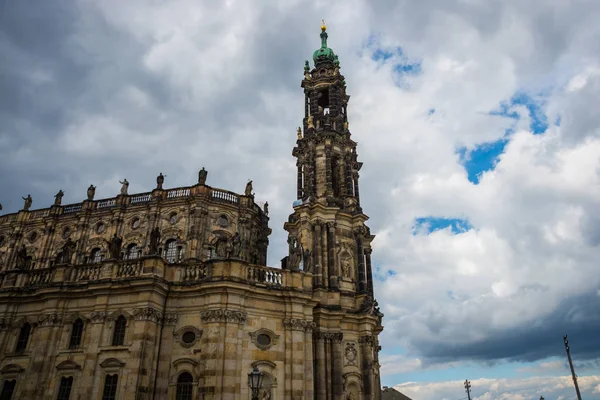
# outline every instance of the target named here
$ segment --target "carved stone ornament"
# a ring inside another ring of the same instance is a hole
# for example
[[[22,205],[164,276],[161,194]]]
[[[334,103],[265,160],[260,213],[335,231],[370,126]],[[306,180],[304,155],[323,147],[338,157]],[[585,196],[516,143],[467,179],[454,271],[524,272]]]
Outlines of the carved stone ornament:
[[[157,323],[162,322],[163,314],[157,310],[151,307],[144,307],[146,308],[134,309],[133,314],[135,320],[142,321],[151,321]]]
[[[174,338],[177,343],[183,347],[188,348],[193,347],[200,339],[202,335],[203,331],[195,327],[191,326],[184,326],[174,333]]]
[[[98,312],[93,312],[90,314],[90,318],[93,324],[94,323],[104,323],[108,316],[108,313],[104,311],[96,311]]]
[[[315,340],[322,341],[330,341],[333,343],[340,343],[343,339],[343,333],[340,332],[336,333],[328,332],[324,332],[318,331],[320,332],[315,332],[313,335]]]
[[[163,320],[163,323],[166,325],[174,325],[177,323],[178,317],[177,313],[169,312],[171,313],[165,313]]]
[[[347,365],[356,365],[357,355],[357,351],[355,345],[355,343],[349,342],[351,343],[347,343],[344,353]]]
[[[39,326],[44,327],[52,326],[56,326],[62,324],[62,319],[58,314],[54,313],[47,313],[49,314],[44,314],[39,316],[38,321]]]
[[[316,327],[316,323],[312,321],[296,319],[284,319],[283,324],[286,329],[310,332]]]
[[[365,344],[369,346],[369,347],[373,347],[375,344],[375,337],[372,335],[364,335],[366,336],[361,336],[359,339],[359,344]]]
[[[205,311],[201,313],[201,318],[203,322],[230,322],[242,324],[247,320],[247,313],[242,311],[238,311],[221,309],[211,310]]]

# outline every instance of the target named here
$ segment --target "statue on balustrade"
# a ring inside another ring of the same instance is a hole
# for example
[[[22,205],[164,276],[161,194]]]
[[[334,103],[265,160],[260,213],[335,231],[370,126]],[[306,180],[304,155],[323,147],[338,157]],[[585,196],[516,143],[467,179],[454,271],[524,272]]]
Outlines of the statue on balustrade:
[[[312,272],[312,254],[310,250],[309,249],[305,249],[303,253],[303,271],[306,272]]]
[[[92,185],[90,185],[90,186],[87,190],[87,198],[89,201],[93,201],[94,200],[96,187]]]
[[[204,167],[199,171],[198,180],[198,184],[203,185],[205,185],[207,177],[207,172]]]
[[[15,265],[17,269],[19,269],[23,270],[27,269],[29,262],[29,258],[27,255],[27,249],[23,243],[17,252],[17,255]]]
[[[155,189],[159,189],[161,190],[163,189],[163,185],[165,177],[161,172],[157,178],[157,188]]]
[[[269,214],[269,207],[268,202],[265,202],[263,209],[263,212],[265,216],[268,216]]]
[[[245,196],[251,196],[252,194],[253,187],[252,184],[252,180],[248,180],[250,181],[246,184],[245,191]]]
[[[24,206],[23,211],[29,211],[30,208],[32,204],[32,198],[30,194],[27,194],[29,195],[25,198],[26,197],[22,197],[23,201],[24,199]]]
[[[240,254],[241,244],[240,236],[238,232],[236,232],[232,239],[232,253],[233,257],[238,258],[239,258]]]
[[[298,270],[300,262],[302,258],[302,250],[300,245],[295,237],[291,236],[288,238],[289,252],[287,266],[288,269],[293,270]]]
[[[62,251],[62,256],[61,263],[68,264],[72,263],[72,258],[76,247],[76,243],[69,237],[64,245],[63,244]]]
[[[128,189],[129,183],[126,178],[123,181],[119,181],[120,185],[121,183],[122,185],[120,192],[120,195],[127,195],[128,193]]]
[[[161,237],[160,231],[158,227],[155,227],[152,231],[150,235],[149,254],[152,255],[157,255]]]
[[[119,236],[115,233],[113,237],[109,243],[109,251],[111,259],[120,259],[121,248],[122,244],[122,238],[118,237]]]
[[[54,196],[55,198],[54,205],[56,206],[60,206],[62,202],[62,197],[64,196],[64,192],[62,190],[58,190],[60,191]]]

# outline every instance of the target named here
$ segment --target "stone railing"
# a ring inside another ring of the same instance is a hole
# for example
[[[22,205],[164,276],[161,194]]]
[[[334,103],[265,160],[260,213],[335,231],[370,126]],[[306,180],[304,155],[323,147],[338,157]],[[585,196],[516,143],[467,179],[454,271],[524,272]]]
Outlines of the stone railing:
[[[177,198],[190,196],[191,192],[191,188],[177,188],[179,189],[175,189],[169,190],[167,192],[167,199]]]
[[[141,194],[138,194],[131,197],[130,204],[138,204],[150,202],[152,199],[151,193],[145,193]]]
[[[190,265],[182,265],[181,277],[181,281],[186,282],[193,282],[202,280],[208,277],[210,274],[209,266],[205,264],[192,264]]]
[[[0,223],[8,223],[12,222],[17,219],[17,214],[15,213],[13,214],[9,214],[2,216],[0,216]]]
[[[47,209],[43,209],[32,211],[29,215],[29,219],[34,219],[47,217],[50,213],[50,209],[49,208]]]
[[[135,260],[105,260],[97,264],[74,265],[66,264],[57,265],[50,268],[27,270],[10,270],[0,272],[0,287],[2,291],[19,289],[36,290],[43,287],[49,288],[55,286],[60,288],[64,284],[85,284],[90,286],[96,282],[104,284],[128,280],[134,278],[142,282],[146,279],[150,282],[155,282],[157,278],[173,284],[175,289],[179,285],[221,285],[225,282],[231,282],[237,285],[244,284],[271,290],[282,290],[289,289],[310,291],[312,287],[312,275],[299,271],[285,270],[263,266],[250,265],[240,260],[232,259],[225,260],[221,259],[173,264],[169,264],[160,257],[145,257]]]
[[[217,189],[212,189],[211,192],[211,199],[218,201],[230,202],[231,203],[238,204],[239,202],[239,196],[236,194],[232,192],[225,191]]]
[[[77,203],[79,204],[73,204],[64,206],[63,209],[63,214],[73,213],[76,212],[80,212],[82,209],[82,203]]]
[[[111,208],[115,206],[116,206],[116,199],[112,198],[114,199],[108,199],[98,200],[96,208],[99,209]]]
[[[72,272],[70,281],[74,282],[91,281],[95,281],[100,279],[101,267],[103,266],[100,264],[94,264],[90,265],[86,265],[75,268]]]
[[[54,269],[50,268],[43,269],[27,271],[27,278],[25,284],[26,287],[35,286],[39,286],[49,284],[53,279],[53,275]]]
[[[274,268],[257,266],[248,266],[247,271],[248,271],[247,278],[250,283],[266,284],[268,286],[274,286],[278,287],[282,286],[283,281],[283,277],[282,270]]]
[[[120,262],[117,268],[117,272],[116,274],[117,278],[130,277],[137,277],[141,275],[143,270],[143,260],[131,260]]]

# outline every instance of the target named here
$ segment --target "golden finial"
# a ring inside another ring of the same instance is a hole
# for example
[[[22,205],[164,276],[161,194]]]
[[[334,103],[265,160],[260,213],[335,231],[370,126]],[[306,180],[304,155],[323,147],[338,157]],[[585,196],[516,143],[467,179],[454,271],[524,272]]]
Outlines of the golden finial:
[[[326,30],[326,25],[324,19],[322,19],[322,21],[321,30],[324,31]]]

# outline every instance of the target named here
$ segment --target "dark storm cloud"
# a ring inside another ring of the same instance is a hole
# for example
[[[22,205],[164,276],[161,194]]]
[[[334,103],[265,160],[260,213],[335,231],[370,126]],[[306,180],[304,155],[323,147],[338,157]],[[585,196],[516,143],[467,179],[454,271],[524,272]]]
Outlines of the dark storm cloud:
[[[561,357],[565,355],[563,336],[568,335],[573,357],[580,361],[600,359],[600,340],[597,335],[600,330],[600,297],[595,293],[589,293],[569,298],[562,302],[550,315],[539,318],[530,324],[513,329],[491,330],[485,340],[466,343],[459,338],[454,342],[446,342],[442,343],[417,340],[413,342],[419,354],[423,355],[428,363],[433,363],[453,361],[461,359],[466,360],[476,360],[486,362],[495,362],[504,360],[530,362],[554,356]],[[470,327],[466,324],[464,329],[467,334]]]

